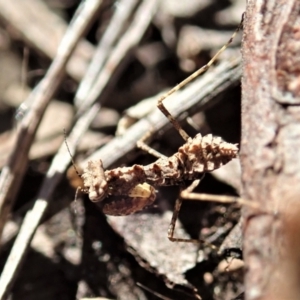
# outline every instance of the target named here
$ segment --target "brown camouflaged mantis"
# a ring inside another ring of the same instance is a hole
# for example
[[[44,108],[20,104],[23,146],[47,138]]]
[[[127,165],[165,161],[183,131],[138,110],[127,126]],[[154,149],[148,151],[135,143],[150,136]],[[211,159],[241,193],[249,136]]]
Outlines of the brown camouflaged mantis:
[[[244,203],[246,200],[235,197],[192,193],[192,192],[206,172],[210,172],[221,167],[238,156],[238,149],[237,144],[226,143],[222,138],[209,134],[205,136],[198,134],[193,138],[189,136],[181,127],[177,120],[171,115],[162,102],[170,95],[184,86],[209,68],[221,53],[226,49],[242,26],[242,22],[230,39],[207,64],[194,73],[163,96],[158,101],[158,107],[169,120],[185,141],[184,145],[180,147],[176,153],[169,157],[163,155],[145,144],[145,140],[149,137],[149,133],[137,142],[137,146],[158,158],[155,162],[145,166],[141,165],[136,165],[108,170],[103,170],[103,165],[101,160],[89,161],[81,176],[84,183],[83,191],[87,193],[91,201],[97,203],[105,214],[118,216],[132,214],[149,206],[155,201],[156,195],[155,187],[162,186],[177,185],[184,186],[185,181],[190,180],[194,180],[192,184],[186,189],[182,191],[176,202],[172,218],[168,232],[168,236],[171,241],[176,241],[199,242],[198,240],[190,240],[175,238],[174,233],[175,225],[183,199],[212,201],[229,203],[236,202]]]

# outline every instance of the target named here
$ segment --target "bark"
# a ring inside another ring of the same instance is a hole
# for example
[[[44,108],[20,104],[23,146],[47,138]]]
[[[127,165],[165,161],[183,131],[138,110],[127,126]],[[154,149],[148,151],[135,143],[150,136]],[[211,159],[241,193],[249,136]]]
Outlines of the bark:
[[[260,202],[262,209],[268,209],[267,213],[245,210],[244,238],[244,254],[246,265],[246,299],[300,299],[300,135],[300,0],[248,0],[244,26],[244,34],[243,53],[244,65],[242,85],[242,126],[241,159],[243,174],[243,197]]]

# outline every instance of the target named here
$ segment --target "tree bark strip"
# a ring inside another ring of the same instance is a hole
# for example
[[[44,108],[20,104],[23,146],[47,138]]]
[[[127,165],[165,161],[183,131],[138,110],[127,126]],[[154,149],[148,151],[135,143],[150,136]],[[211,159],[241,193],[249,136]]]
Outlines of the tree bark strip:
[[[242,126],[241,159],[243,174],[243,197],[260,202],[263,209],[270,210],[270,213],[255,212],[245,209],[244,240],[244,254],[246,265],[246,299],[290,299],[300,299],[300,141],[300,0],[248,0],[244,26],[244,35],[243,52],[244,66],[242,84]]]

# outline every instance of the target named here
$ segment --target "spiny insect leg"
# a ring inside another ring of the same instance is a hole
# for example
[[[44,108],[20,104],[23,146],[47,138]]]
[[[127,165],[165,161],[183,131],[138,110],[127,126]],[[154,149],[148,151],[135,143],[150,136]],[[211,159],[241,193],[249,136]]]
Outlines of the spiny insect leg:
[[[158,103],[157,106],[161,111],[168,119],[174,127],[179,133],[185,141],[187,141],[189,137],[189,136],[182,128],[179,123],[171,114],[164,105],[163,102],[165,99],[174,93],[179,90],[199,76],[201,74],[208,70],[209,68],[216,60],[225,49],[230,45],[234,38],[242,27],[244,17],[242,17],[241,23],[224,46],[217,52],[207,64],[203,66],[192,74],[190,76],[174,87],[169,91],[158,99]]]
[[[168,230],[168,237],[170,241],[175,242],[182,242],[199,244],[199,243],[203,241],[196,239],[186,239],[174,237],[175,228],[178,217],[182,203],[183,199],[180,197],[176,200],[175,205],[172,217]],[[198,180],[194,180],[190,186],[186,189],[184,190],[187,190],[191,192],[197,187],[201,180],[202,179],[196,179]],[[214,247],[213,244],[212,247]]]
[[[200,193],[193,193],[189,191],[187,189],[183,191],[182,191],[180,195],[182,199],[188,200],[201,201],[206,201],[222,203],[228,203],[226,204],[233,203],[238,203],[238,204],[250,207],[254,209],[260,209],[260,208],[257,202],[252,201],[238,197],[233,196],[221,195],[208,194]]]
[[[258,203],[245,199],[239,197],[229,196],[217,195],[207,194],[193,193],[193,191],[199,184],[201,179],[199,179],[194,181],[189,187],[183,190],[180,194],[180,197],[176,201],[171,222],[169,226],[168,233],[168,237],[170,241],[175,242],[202,243],[208,244],[215,248],[215,246],[211,244],[201,240],[193,239],[186,239],[178,238],[174,237],[175,228],[181,206],[184,200],[207,201],[223,203],[237,203],[241,205],[245,205],[252,208],[257,210],[261,210],[261,209]]]
[[[167,157],[159,152],[153,148],[152,148],[145,142],[149,139],[153,132],[150,129],[137,143],[137,147],[143,150],[144,151],[148,152],[149,154],[154,156],[158,158],[167,158]]]

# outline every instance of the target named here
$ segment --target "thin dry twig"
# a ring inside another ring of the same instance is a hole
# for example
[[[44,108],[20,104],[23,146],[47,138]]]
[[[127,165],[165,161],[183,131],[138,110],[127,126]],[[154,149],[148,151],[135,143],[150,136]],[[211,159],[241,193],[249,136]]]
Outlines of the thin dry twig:
[[[103,1],[97,0],[90,0],[85,2],[84,6],[79,7],[78,11],[65,36],[58,50],[57,55],[45,77],[30,96],[32,102],[32,106],[21,122],[17,134],[17,139],[15,147],[10,157],[8,165],[3,168],[0,179],[0,201],[1,205],[0,218],[0,233],[2,234],[3,228],[6,222],[13,202],[26,169],[29,150],[34,138],[37,129],[46,108],[63,77],[66,64],[78,41],[89,25],[95,14]],[[17,267],[19,267],[19,261],[15,259],[15,251],[23,256],[25,253],[18,248],[14,247],[3,272],[0,279],[0,299],[3,299],[9,290],[15,277]],[[28,228],[23,226],[18,241],[25,247],[24,252],[27,247],[28,243],[25,243],[23,233],[29,232],[30,238],[37,227],[30,217],[34,216],[29,212],[26,217]],[[46,202],[37,202],[35,206],[42,210],[46,207]],[[47,194],[48,187],[39,193],[43,196]],[[48,174],[54,176],[56,172],[51,168]]]
[[[78,41],[89,25],[92,18],[99,8],[101,1],[92,0],[86,3],[78,17],[70,26],[58,50],[57,55],[45,77],[30,95],[28,101],[32,104],[28,112],[20,123],[16,135],[16,141],[15,146],[10,156],[8,164],[3,168],[0,179],[0,237],[20,184],[25,172],[28,160],[28,154],[36,132],[46,108],[59,85],[65,73],[65,66],[73,51]]]
[[[114,45],[119,38],[123,31],[129,18],[137,4],[139,0],[123,0],[118,2],[118,5],[114,15],[112,17],[110,22],[97,47],[93,57],[86,73],[79,86],[74,99],[74,103],[77,107],[84,101],[86,97],[89,93],[92,88],[108,57],[113,49]]]
[[[89,108],[92,104],[101,94],[115,71],[122,60],[130,50],[136,46],[140,42],[154,15],[157,9],[159,2],[158,0],[144,0],[141,4],[137,10],[134,18],[131,24],[122,37],[119,42],[115,47],[98,77],[92,88],[89,92],[84,101],[80,106],[77,113],[79,115],[84,111]]]
[[[20,267],[35,232],[48,206],[50,199],[55,188],[60,181],[63,174],[71,159],[68,151],[64,144],[62,144],[48,171],[37,198],[33,207],[26,215],[15,242],[3,270],[0,279],[0,299],[4,299],[11,287]],[[87,129],[91,121],[93,120],[99,109],[98,104],[95,104],[77,123],[68,139],[69,146],[70,150],[74,153],[77,144],[81,136]]]

